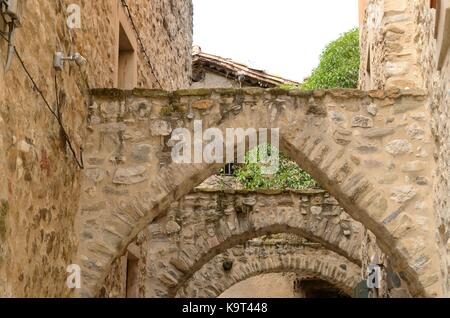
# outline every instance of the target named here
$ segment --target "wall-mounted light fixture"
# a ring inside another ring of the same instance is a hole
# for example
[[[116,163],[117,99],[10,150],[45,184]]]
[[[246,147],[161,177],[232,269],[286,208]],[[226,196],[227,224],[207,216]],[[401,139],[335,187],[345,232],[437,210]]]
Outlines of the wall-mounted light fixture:
[[[21,25],[22,7],[22,1],[20,0],[0,0],[2,4],[2,13],[4,16],[7,23],[13,22],[17,28]]]
[[[78,66],[82,66],[86,64],[87,62],[86,58],[84,58],[81,54],[77,52],[69,55],[70,56],[66,56],[61,52],[56,52],[54,56],[54,68],[57,70],[62,70],[64,66],[64,62],[66,61],[70,61],[75,62]]]

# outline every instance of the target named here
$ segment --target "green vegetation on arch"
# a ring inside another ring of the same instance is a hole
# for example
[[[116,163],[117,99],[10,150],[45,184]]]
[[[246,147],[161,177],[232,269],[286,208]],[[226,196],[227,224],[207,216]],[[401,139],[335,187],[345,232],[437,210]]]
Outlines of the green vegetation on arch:
[[[261,152],[266,150],[268,154],[275,154],[279,151],[274,147],[270,145],[261,145],[248,152],[245,158],[245,164],[241,165],[234,170],[234,175],[246,189],[252,190],[263,189],[270,189],[283,190],[290,189],[301,190],[313,188],[319,188],[319,186],[315,180],[305,172],[299,168],[297,164],[281,153],[279,153],[279,169],[274,175],[266,175],[262,173],[262,163],[252,163],[250,158],[256,154],[260,159]]]
[[[336,40],[327,45],[320,57],[320,62],[317,68],[314,69],[310,77],[299,87],[294,87],[290,85],[281,85],[280,88],[285,89],[299,88],[303,90],[328,89],[331,88],[357,88],[359,76],[360,58],[359,29],[353,29],[343,34]],[[316,181],[285,155],[280,152],[280,158],[279,169],[277,173],[271,176],[262,174],[261,169],[261,165],[256,163],[250,163],[249,158],[250,151],[246,158],[246,163],[238,167],[233,175],[243,184],[246,189],[254,190],[259,189],[296,189],[300,190],[319,187]],[[269,146],[269,151],[278,151],[274,148]]]

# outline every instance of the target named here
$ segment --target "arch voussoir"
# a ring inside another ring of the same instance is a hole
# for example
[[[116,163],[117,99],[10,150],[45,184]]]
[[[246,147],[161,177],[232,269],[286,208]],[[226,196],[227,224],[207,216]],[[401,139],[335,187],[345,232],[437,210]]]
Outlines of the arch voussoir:
[[[270,273],[295,273],[300,277],[304,277],[325,280],[350,295],[360,280],[360,268],[346,259],[331,252],[321,249],[314,249],[303,247],[290,247],[290,253],[282,253],[270,246],[261,245],[256,247],[236,247],[230,250],[242,249],[239,257],[233,257],[233,252],[228,251],[225,255],[218,255],[205,265],[193,276],[175,291],[175,297],[191,297],[206,298],[217,297],[233,285],[252,277]],[[230,272],[224,272],[221,265],[224,259],[233,260],[233,266]],[[255,250],[260,251],[254,254]]]
[[[185,221],[178,223],[178,232],[167,236],[167,243],[165,250],[174,251],[163,256],[164,251],[150,249],[152,255],[157,255],[158,261],[165,264],[159,269],[155,269],[147,285],[159,286],[155,290],[166,290],[167,296],[174,292],[173,284],[169,286],[158,278],[158,271],[163,271],[172,276],[172,281],[177,281],[177,285],[181,285],[192,276],[205,264],[218,254],[222,253],[233,246],[245,244],[248,240],[268,234],[289,233],[297,235],[319,244],[334,251],[355,263],[360,264],[360,248],[363,231],[361,224],[352,221],[338,205],[336,200],[321,190],[310,191],[284,192],[273,194],[250,192],[228,194],[218,190],[214,192],[197,192],[179,201],[177,205],[173,205],[165,217],[157,221],[154,225],[166,229],[168,224],[173,224],[174,218]],[[328,231],[317,231],[321,224],[327,224]],[[195,231],[195,236],[192,240],[186,239],[186,234],[189,238]],[[196,221],[191,217],[192,213],[196,213]],[[342,241],[352,241],[348,244],[342,244]],[[243,203],[252,204],[242,208]],[[286,257],[283,261],[294,261]],[[153,246],[151,237],[148,245]],[[158,233],[157,241],[162,240]],[[210,215],[215,215],[214,220]],[[180,271],[183,275],[179,276]]]

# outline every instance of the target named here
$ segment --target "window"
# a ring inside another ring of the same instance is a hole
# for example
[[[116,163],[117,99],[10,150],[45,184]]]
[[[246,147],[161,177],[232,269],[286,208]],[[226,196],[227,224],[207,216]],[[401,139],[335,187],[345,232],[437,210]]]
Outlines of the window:
[[[117,20],[117,57],[118,55],[116,70],[116,86],[117,88],[130,90],[135,88],[137,85],[137,43],[134,31],[122,6],[118,1]]]
[[[118,72],[118,88],[125,89],[132,89],[136,87],[137,65],[137,60],[136,53],[124,29],[122,24],[120,24],[119,29],[119,49]]]
[[[224,175],[227,176],[232,176],[234,173],[234,165],[233,163],[229,163],[225,165],[224,170]]]

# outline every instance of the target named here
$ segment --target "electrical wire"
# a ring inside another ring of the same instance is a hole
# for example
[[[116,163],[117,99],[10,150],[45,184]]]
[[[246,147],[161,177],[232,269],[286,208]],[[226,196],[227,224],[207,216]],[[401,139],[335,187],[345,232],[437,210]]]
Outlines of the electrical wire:
[[[135,32],[137,37],[137,39],[141,47],[141,50],[145,57],[152,73],[156,80],[156,81],[161,89],[163,89],[163,87],[156,74],[155,69],[147,53],[146,49],[135,24],[131,11],[128,5],[125,0],[121,0],[121,2],[122,6],[126,9],[128,17]]]
[[[84,148],[80,147],[80,159],[78,159],[77,155],[73,147],[72,143],[68,134],[66,130],[63,125],[61,117],[54,111],[45,97],[42,91],[39,87],[29,71],[26,66],[20,54],[14,45],[13,47],[14,51],[23,69],[32,83],[34,88],[38,93],[44,102],[46,107],[57,121],[61,129],[62,133],[73,156],[76,163],[80,169],[84,169],[83,156],[83,149]],[[0,35],[3,39],[9,43],[7,37],[0,33]],[[56,82],[55,83],[55,88],[57,86]],[[55,80],[56,81],[56,77]],[[59,102],[58,103],[59,106]]]

